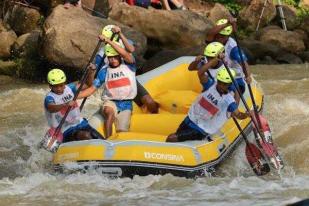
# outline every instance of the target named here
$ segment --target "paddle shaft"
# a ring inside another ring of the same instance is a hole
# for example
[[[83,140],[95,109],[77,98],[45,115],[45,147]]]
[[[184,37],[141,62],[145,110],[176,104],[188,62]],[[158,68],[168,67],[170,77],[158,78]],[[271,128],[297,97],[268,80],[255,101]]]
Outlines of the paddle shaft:
[[[249,114],[252,120],[252,121],[256,128],[259,128],[250,111],[250,109],[243,96],[238,85],[235,80],[229,68],[223,60],[222,62],[223,64],[227,70],[227,71],[229,74],[236,89],[245,107],[245,108]],[[261,136],[259,129],[258,131]]]
[[[254,157],[255,161],[261,168],[260,168],[262,172],[262,168],[266,169],[268,165],[266,167],[263,163],[262,165],[259,160],[260,160],[259,157],[258,158],[250,145],[250,143],[247,138],[247,137],[237,121],[233,116],[233,119],[238,129],[241,133],[245,141],[246,145],[246,146],[251,154],[252,157]],[[227,66],[223,60],[222,62],[223,64],[227,70],[237,91],[246,109],[250,115],[251,118],[254,124],[256,124],[251,114],[248,106],[233,76],[230,70]],[[264,174],[257,173],[252,165],[252,161],[251,163],[248,158],[249,163],[253,169],[255,173],[259,175],[263,175]],[[259,153],[262,153],[259,151],[258,149]],[[268,173],[265,171],[264,171],[264,172]]]
[[[248,145],[249,144],[249,140],[248,140],[246,135],[239,124],[236,118],[234,117],[232,117],[234,122],[238,129],[241,133],[241,134],[243,137],[245,141],[246,145]]]
[[[85,68],[85,71],[80,82],[80,85],[77,90],[72,101],[76,101],[79,94],[82,89],[89,74],[89,70],[87,68],[90,63],[91,63],[101,44],[101,40],[99,40],[95,49],[92,55]],[[66,111],[65,114],[61,120],[61,121],[56,129],[54,134],[53,137],[58,135],[69,113],[72,107],[73,106],[69,106]]]
[[[252,149],[249,144],[250,144],[250,143],[246,135],[239,124],[235,117],[232,117],[235,124],[243,137],[243,138],[245,141],[246,145],[248,148],[252,156],[256,158],[257,160],[259,159],[252,150]]]
[[[262,128],[262,125],[259,117],[258,114],[257,106],[255,100],[252,90],[251,84],[249,83],[247,83],[250,96],[253,106],[255,117],[255,118],[257,121],[258,127],[255,128]],[[248,75],[248,70],[243,58],[243,53],[242,55],[241,46],[240,48],[238,38],[236,33],[234,31],[234,36],[238,49],[239,55],[241,60],[241,64],[240,64],[245,74]],[[254,121],[253,119],[252,121]]]

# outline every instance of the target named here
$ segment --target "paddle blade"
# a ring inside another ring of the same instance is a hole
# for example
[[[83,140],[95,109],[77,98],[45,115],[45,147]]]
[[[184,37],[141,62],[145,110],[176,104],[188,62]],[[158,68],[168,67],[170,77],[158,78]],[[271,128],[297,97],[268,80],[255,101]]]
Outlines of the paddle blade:
[[[246,157],[251,167],[257,176],[261,176],[267,174],[269,171],[270,173],[270,168],[266,161],[261,152],[254,144],[250,143],[247,143],[245,151]]]
[[[55,129],[57,128],[50,128],[46,133],[44,137],[40,143],[40,147],[44,148],[45,149],[50,152],[56,152],[59,146],[63,140],[63,135],[59,130],[59,132]]]
[[[257,138],[259,146],[263,151],[266,157],[269,161],[271,163],[272,167],[278,170],[282,169],[284,166],[282,158],[281,158],[277,149],[274,144],[272,137],[271,131],[267,119],[260,114],[258,116],[261,123],[261,129],[263,133],[263,137],[261,137],[258,133],[258,138]]]
[[[260,121],[261,125],[261,129],[263,133],[264,137],[264,141],[269,142],[267,143],[273,144],[273,141],[270,127],[268,122],[266,118],[260,114],[259,113],[258,117]]]
[[[261,147],[263,150],[266,156],[269,160],[269,161],[273,167],[274,168],[277,170],[279,170],[283,168],[284,166],[283,161],[276,148],[271,144],[266,142],[262,142],[261,144],[260,142]]]

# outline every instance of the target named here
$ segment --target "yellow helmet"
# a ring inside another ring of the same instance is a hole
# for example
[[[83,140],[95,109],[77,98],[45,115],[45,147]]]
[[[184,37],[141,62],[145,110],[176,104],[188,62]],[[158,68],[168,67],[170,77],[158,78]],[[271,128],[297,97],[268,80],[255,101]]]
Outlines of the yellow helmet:
[[[60,84],[66,82],[66,76],[64,72],[62,70],[55,68],[48,72],[47,79],[48,83],[51,85],[55,85]]]
[[[110,44],[106,44],[104,47],[104,53],[107,57],[111,57],[119,55],[119,54]]]
[[[231,34],[233,30],[232,26],[230,26],[232,25],[228,26],[223,29],[219,32],[219,34],[227,36]],[[221,19],[217,21],[216,24],[216,25],[220,25],[225,24],[229,21],[226,19]]]
[[[225,48],[224,45],[218,42],[212,42],[206,46],[204,50],[204,55],[208,57],[214,57],[218,56],[221,52],[223,52]]]
[[[224,66],[223,68],[221,68],[218,72],[216,77],[218,81],[225,83],[232,83],[232,79],[227,70]],[[233,70],[235,69],[230,69],[231,73],[233,77],[234,78],[236,74],[237,73]]]
[[[112,27],[113,29],[114,25],[109,25],[105,26],[102,30],[102,35],[109,39],[111,39],[111,38],[113,34]],[[116,35],[118,34],[114,35],[113,40],[116,39],[118,39],[118,35]]]

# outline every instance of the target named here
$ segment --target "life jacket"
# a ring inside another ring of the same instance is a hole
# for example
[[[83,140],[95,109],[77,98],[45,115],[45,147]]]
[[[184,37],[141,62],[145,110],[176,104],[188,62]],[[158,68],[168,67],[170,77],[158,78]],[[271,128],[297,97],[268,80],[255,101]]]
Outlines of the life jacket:
[[[237,47],[237,43],[236,42],[233,38],[229,37],[228,40],[225,45],[225,62],[227,62],[228,67],[234,69],[236,73],[235,79],[242,78],[244,77],[244,74],[241,65],[236,62],[231,60],[230,57],[231,50],[235,47]]]
[[[62,126],[61,131],[63,132],[65,131],[71,127],[78,125],[82,120],[79,107],[76,101],[75,104],[71,109],[63,125]],[[53,98],[54,100],[56,105],[64,104],[69,102],[73,100],[74,96],[74,94],[70,87],[66,85],[63,94],[59,95],[52,92],[49,92],[45,97],[49,96]],[[45,113],[49,127],[53,128],[57,128],[68,108],[69,107],[63,107],[60,111],[53,113],[49,112],[45,107]]]
[[[231,93],[220,95],[216,88],[217,84],[216,81],[211,87],[200,95],[192,105],[189,111],[188,115],[192,122],[194,123],[202,129],[207,133],[211,135],[219,131],[219,130],[229,118],[231,114],[227,111],[228,107],[231,103],[235,101]]]
[[[135,98],[137,94],[137,90],[135,74],[126,64],[120,64],[120,66],[116,68],[113,68],[107,67],[107,70],[105,79],[104,90],[102,94],[102,100],[128,100],[133,99]]]

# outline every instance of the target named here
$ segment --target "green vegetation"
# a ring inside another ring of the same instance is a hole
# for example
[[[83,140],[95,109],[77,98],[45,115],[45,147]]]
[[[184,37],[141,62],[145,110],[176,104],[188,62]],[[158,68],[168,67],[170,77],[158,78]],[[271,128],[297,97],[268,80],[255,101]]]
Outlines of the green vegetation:
[[[243,7],[239,4],[234,2],[235,1],[227,0],[210,0],[210,2],[218,3],[222,4],[230,11],[235,13],[236,11],[236,13],[240,11],[242,8]]]
[[[309,16],[309,9],[307,8],[301,7],[299,6],[300,0],[283,0],[282,2],[285,4],[295,7],[297,10],[297,17],[298,17],[300,21],[304,19],[304,18]],[[277,2],[278,1],[274,1],[275,5]]]
[[[298,7],[299,1],[300,0],[295,1],[297,0],[282,0],[282,3],[296,7],[297,5]],[[277,0],[272,1],[275,3],[273,4],[277,4]]]
[[[307,17],[309,17],[309,9],[300,7],[300,8],[297,9],[297,16],[300,21],[301,21]]]

